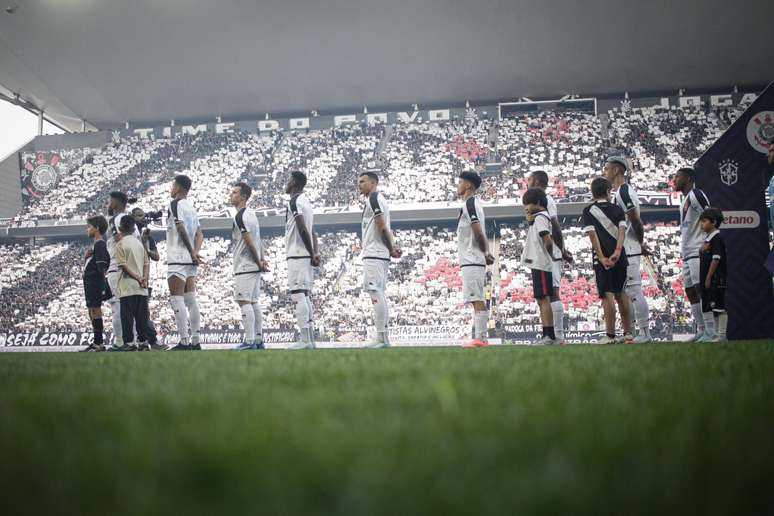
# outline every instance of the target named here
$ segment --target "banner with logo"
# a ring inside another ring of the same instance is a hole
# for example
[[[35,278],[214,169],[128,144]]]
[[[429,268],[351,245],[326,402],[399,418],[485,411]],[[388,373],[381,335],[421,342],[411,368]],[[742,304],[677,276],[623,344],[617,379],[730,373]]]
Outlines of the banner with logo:
[[[728,259],[728,286],[725,300],[729,318],[728,333],[730,339],[766,338],[774,336],[774,299],[771,274],[763,267],[769,252],[767,214],[765,195],[769,182],[767,170],[767,146],[774,141],[774,86],[770,84],[756,100],[696,162],[697,186],[707,194],[711,205],[722,209],[726,218],[720,232],[726,244]]]
[[[537,328],[533,331],[525,331],[522,325],[504,325],[502,339],[509,344],[530,344],[540,338],[540,329]],[[590,344],[594,343],[599,339],[605,336],[604,330],[565,330],[565,342],[573,344]],[[656,329],[651,329],[651,335],[654,342],[670,342],[674,340],[674,335],[670,332],[666,332]]]
[[[55,188],[62,178],[81,162],[83,156],[82,152],[40,152],[22,153],[20,175],[22,199],[23,206],[27,206],[35,200],[45,196]],[[78,163],[73,163],[74,158]]]

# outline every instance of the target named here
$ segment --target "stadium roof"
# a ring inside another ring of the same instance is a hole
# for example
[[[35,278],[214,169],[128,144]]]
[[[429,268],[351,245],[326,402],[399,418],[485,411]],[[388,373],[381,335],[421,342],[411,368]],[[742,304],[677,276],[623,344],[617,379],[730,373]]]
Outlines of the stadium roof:
[[[406,3],[378,0],[215,0],[144,0],[95,2],[90,0],[3,0],[0,22],[0,90],[44,108],[49,118],[67,128],[79,130],[82,118],[99,128],[181,120],[238,117],[315,109],[322,112],[356,108],[437,104],[454,101],[572,94],[707,88],[766,84],[774,75],[774,46],[771,42],[771,9],[762,1],[685,0],[678,2],[628,2],[597,0],[415,0]]]

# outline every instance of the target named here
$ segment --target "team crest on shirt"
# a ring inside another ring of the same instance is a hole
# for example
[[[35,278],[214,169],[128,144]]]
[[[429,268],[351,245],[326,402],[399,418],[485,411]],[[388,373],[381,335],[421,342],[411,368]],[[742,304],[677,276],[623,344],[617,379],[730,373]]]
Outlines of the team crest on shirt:
[[[762,111],[751,118],[748,123],[746,132],[748,141],[755,150],[767,155],[769,145],[774,143],[774,111]]]
[[[738,163],[731,159],[723,159],[718,165],[721,180],[725,185],[730,186],[734,185],[738,179]]]

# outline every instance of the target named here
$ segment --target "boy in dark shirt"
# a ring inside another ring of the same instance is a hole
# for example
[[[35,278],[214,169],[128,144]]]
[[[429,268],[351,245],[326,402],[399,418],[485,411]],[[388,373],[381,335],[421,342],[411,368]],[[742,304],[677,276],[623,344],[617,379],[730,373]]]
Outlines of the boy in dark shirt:
[[[600,177],[591,182],[592,203],[584,208],[582,216],[583,232],[588,234],[591,241],[595,275],[598,292],[603,306],[606,334],[598,343],[609,344],[616,342],[615,329],[615,305],[617,304],[622,322],[625,343],[630,344],[634,342],[631,328],[631,316],[628,299],[624,297],[623,292],[627,278],[628,261],[624,248],[625,234],[627,226],[625,213],[620,207],[609,202],[612,185],[606,178]]]
[[[699,218],[702,229],[707,235],[700,251],[700,273],[702,296],[702,309],[705,326],[705,334],[699,338],[697,342],[714,342],[726,340],[727,316],[724,303],[727,277],[727,259],[725,245],[719,230],[723,220],[723,215],[721,210],[711,207],[704,210]]]
[[[87,219],[87,234],[93,241],[92,248],[87,251],[83,275],[83,279],[85,298],[94,334],[93,342],[83,350],[89,352],[104,351],[104,330],[101,307],[102,303],[112,296],[105,276],[109,266],[110,259],[106,243],[103,238],[108,228],[107,220],[102,216],[95,216]]]

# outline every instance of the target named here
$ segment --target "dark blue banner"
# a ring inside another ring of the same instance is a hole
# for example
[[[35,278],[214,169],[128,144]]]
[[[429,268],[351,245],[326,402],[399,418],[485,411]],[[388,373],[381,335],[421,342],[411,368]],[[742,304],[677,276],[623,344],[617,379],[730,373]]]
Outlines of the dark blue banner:
[[[770,84],[757,99],[696,162],[697,184],[707,195],[711,205],[722,210],[726,218],[720,232],[726,243],[728,259],[728,286],[726,294],[726,305],[729,317],[728,336],[732,339],[768,338],[774,336],[774,300],[771,275],[764,266],[769,250],[767,215],[765,195],[769,183],[767,157],[768,145],[774,141],[774,86]]]

